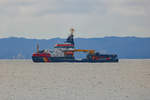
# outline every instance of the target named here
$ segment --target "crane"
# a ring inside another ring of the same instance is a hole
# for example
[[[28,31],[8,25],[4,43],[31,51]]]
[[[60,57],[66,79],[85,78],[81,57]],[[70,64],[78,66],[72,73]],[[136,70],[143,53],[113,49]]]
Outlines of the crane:
[[[74,49],[73,52],[88,52],[90,54],[94,54],[95,52],[95,50],[91,50],[83,49]]]

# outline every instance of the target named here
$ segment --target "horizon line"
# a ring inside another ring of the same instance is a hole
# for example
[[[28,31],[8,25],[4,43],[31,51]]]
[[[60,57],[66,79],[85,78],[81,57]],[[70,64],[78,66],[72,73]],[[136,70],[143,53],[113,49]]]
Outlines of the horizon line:
[[[85,39],[98,38],[108,38],[112,37],[125,38],[150,38],[150,37],[146,37],[134,36],[106,36],[102,37],[76,37],[73,39]],[[26,39],[30,39],[43,40],[55,39],[59,38],[60,39],[66,39],[68,37],[64,38],[60,37],[48,38],[50,39],[46,38],[34,38],[24,37],[11,36],[2,38],[0,36],[0,39],[4,39],[13,38],[19,38],[17,39],[21,38]]]

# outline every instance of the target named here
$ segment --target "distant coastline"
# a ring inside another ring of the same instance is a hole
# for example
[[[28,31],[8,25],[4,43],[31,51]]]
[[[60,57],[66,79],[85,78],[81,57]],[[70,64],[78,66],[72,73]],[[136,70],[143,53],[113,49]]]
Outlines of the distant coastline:
[[[75,40],[76,48],[91,49],[91,48],[101,52],[102,53],[114,53],[118,54],[119,58],[122,59],[150,59],[150,47],[149,45],[150,41],[150,37],[146,38],[148,37],[119,37],[111,36],[113,37],[95,38],[75,38]],[[9,37],[11,38],[0,38],[0,47],[1,45],[0,52],[0,59],[31,59],[31,56],[34,51],[36,51],[36,44],[39,43],[41,49],[50,48],[52,48],[56,43],[60,43],[64,41],[65,40],[60,38],[44,39],[32,39],[13,37]],[[81,56],[84,56],[84,54],[81,54]],[[79,56],[77,55],[76,55],[77,57]]]

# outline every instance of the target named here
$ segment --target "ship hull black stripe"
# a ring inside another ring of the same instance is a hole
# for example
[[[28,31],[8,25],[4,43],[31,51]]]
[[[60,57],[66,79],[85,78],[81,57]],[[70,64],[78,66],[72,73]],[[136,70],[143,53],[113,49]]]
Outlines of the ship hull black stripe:
[[[45,57],[38,57],[32,56],[32,58],[33,62],[94,62],[92,63],[101,62],[116,62],[120,61],[116,58],[117,59],[112,59],[106,60],[106,59],[92,60],[83,59],[81,60],[77,60],[72,57],[68,58],[70,57],[47,57],[48,61],[45,61],[44,58]]]

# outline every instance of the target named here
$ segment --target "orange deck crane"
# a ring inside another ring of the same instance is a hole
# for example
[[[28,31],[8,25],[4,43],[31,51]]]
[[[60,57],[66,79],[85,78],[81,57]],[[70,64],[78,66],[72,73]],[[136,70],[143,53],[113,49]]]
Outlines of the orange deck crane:
[[[95,50],[91,50],[83,49],[74,49],[73,52],[88,52],[90,54],[94,54],[95,52]]]

